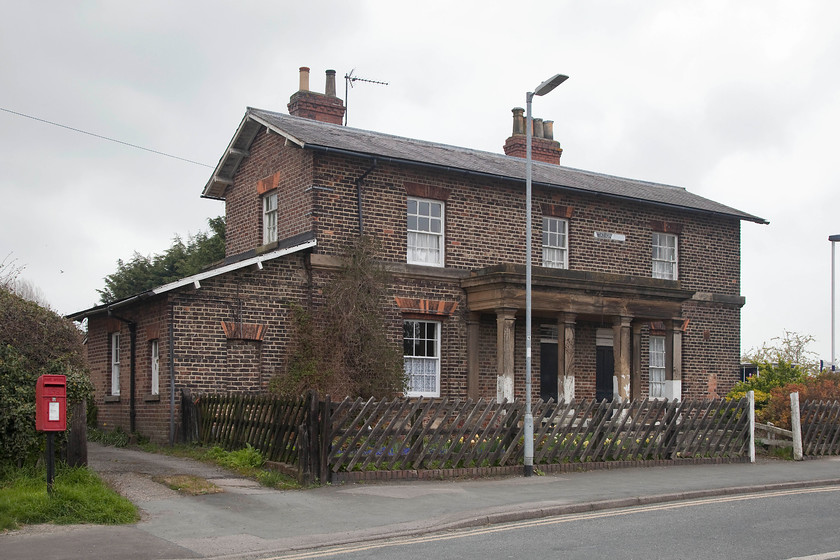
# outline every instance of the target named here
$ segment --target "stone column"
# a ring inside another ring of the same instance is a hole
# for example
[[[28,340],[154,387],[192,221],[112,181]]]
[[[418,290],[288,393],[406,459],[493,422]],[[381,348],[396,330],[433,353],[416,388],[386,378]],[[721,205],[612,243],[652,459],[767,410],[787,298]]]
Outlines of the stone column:
[[[480,399],[479,378],[480,366],[479,368],[480,314],[475,312],[468,313],[467,324],[467,397],[471,399]]]
[[[562,313],[558,319],[558,385],[559,401],[566,403],[571,402],[575,397],[575,372],[574,368],[575,350],[575,339],[576,315],[572,313]]]
[[[632,317],[621,316],[616,319],[614,325],[614,363],[616,395],[624,401],[630,398],[631,349],[631,327]]]
[[[641,398],[641,374],[642,370],[641,361],[641,339],[642,323],[639,321],[634,321],[632,325],[632,356],[631,379],[631,399],[635,400]]]
[[[510,402],[514,400],[514,378],[515,318],[516,308],[501,308],[496,310],[497,320],[497,403],[505,399]]]
[[[682,326],[683,320],[679,317],[665,322],[666,327],[665,348],[665,355],[666,377],[664,392],[664,396],[670,400],[676,399],[681,400],[682,349]]]

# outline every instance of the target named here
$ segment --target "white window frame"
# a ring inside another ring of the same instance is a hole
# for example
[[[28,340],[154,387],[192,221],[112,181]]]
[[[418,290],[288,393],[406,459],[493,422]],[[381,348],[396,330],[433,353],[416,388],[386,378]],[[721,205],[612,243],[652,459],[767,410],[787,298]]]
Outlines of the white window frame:
[[[404,366],[407,380],[406,397],[440,397],[440,369],[441,323],[434,321],[415,320],[407,319],[404,323],[403,335],[404,355]],[[421,375],[426,380],[425,386],[418,387],[418,379]],[[434,333],[430,336],[428,332],[429,325],[434,327]]]
[[[568,220],[560,218],[550,217],[543,217],[542,234],[542,266],[551,268],[568,269],[568,239],[569,227]]]
[[[150,346],[151,383],[151,395],[159,395],[159,339],[152,339]]]
[[[650,398],[665,398],[666,374],[665,353],[666,338],[663,336],[651,335],[649,338],[649,389],[648,393]]]
[[[652,238],[652,278],[671,280],[678,280],[678,248],[679,244],[677,235],[673,234],[654,232]]]
[[[444,251],[445,239],[444,235],[445,215],[445,205],[443,201],[412,197],[408,197],[407,202],[407,263],[429,266],[444,267]]]
[[[110,334],[111,354],[111,395],[116,396],[120,395],[120,332],[114,332]]]
[[[278,196],[276,190],[265,194],[262,198],[263,239],[263,245],[277,241]]]

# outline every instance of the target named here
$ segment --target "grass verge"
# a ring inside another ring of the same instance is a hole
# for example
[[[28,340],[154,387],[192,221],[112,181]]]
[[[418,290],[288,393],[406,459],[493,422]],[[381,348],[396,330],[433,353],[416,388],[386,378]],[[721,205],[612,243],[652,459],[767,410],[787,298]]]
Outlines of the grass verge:
[[[136,507],[128,500],[122,497],[106,486],[96,474],[85,468],[72,468],[58,464],[53,486],[53,496],[48,495],[46,485],[46,473],[44,469],[27,468],[17,469],[8,468],[0,471],[0,530],[15,529],[24,524],[52,523],[59,524],[122,524],[136,522],[139,518]]]

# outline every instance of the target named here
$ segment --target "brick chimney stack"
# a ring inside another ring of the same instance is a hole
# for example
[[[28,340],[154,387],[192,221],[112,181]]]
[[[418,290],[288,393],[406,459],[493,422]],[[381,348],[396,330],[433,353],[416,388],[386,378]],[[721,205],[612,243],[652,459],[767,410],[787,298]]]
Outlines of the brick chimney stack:
[[[532,160],[554,164],[558,164],[562,153],[562,149],[559,143],[553,139],[553,121],[546,121],[536,118],[532,118]],[[504,151],[506,155],[524,158],[526,157],[526,119],[523,108],[517,107],[512,110],[513,114],[513,127],[512,136],[507,139],[504,145]]]
[[[309,78],[310,68],[301,66],[299,91],[293,94],[288,105],[288,110],[290,115],[313,119],[319,121],[342,125],[345,112],[344,102],[336,96],[335,70],[326,70],[326,77],[325,94],[309,91]]]

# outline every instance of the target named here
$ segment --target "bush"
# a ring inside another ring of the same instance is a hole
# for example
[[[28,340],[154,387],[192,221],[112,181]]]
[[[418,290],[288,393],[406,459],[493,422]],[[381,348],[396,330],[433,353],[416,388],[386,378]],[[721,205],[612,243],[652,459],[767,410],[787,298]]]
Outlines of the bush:
[[[737,383],[727,395],[726,399],[743,398],[749,390],[755,391],[755,404],[758,421],[766,421],[764,411],[771,401],[770,395],[773,389],[789,384],[800,382],[807,377],[804,371],[798,366],[781,359],[778,363],[772,363],[765,361],[754,362],[758,369],[758,374],[742,382]]]
[[[92,397],[93,390],[84,361],[81,333],[70,321],[45,308],[19,297],[0,287],[0,464],[23,464],[34,461],[41,449],[43,438],[35,431],[35,388],[38,377],[44,374],[59,374],[67,376],[68,404]],[[57,439],[57,445],[64,444],[65,436],[63,432]]]
[[[770,395],[770,400],[764,414],[764,421],[769,421],[786,429],[791,429],[790,393],[798,392],[800,403],[810,400],[827,401],[840,400],[840,372],[825,371],[813,377],[808,377],[797,383],[791,383],[772,389]]]

